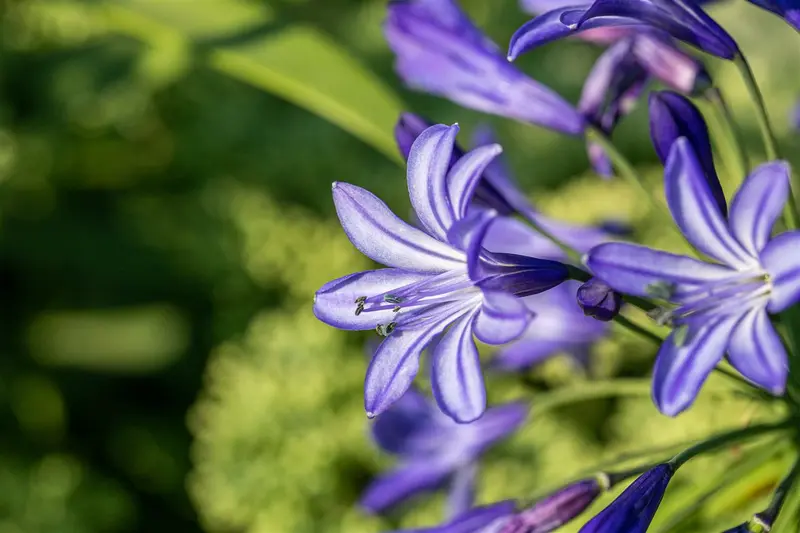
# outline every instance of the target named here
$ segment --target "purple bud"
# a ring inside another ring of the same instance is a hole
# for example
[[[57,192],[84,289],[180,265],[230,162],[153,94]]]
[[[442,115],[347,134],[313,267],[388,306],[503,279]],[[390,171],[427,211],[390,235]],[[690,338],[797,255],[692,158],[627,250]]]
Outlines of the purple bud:
[[[622,295],[603,282],[596,278],[592,278],[578,289],[577,294],[577,300],[586,315],[605,322],[612,320],[619,312],[622,301]]]
[[[585,479],[569,485],[542,499],[529,508],[517,513],[497,533],[547,533],[555,530],[574,519],[593,503],[597,497],[609,488],[609,480],[607,475],[601,474],[591,479]]]
[[[656,152],[662,163],[666,162],[673,144],[679,137],[686,137],[700,161],[706,180],[720,210],[724,216],[727,212],[727,205],[723,191],[714,167],[713,154],[708,129],[701,113],[686,97],[671,91],[652,92],[649,98],[650,126],[651,137]]]
[[[645,533],[656,512],[674,472],[673,466],[669,464],[661,464],[647,471],[638,478],[618,497],[607,507],[597,515],[581,529],[579,533],[607,533],[612,532]]]

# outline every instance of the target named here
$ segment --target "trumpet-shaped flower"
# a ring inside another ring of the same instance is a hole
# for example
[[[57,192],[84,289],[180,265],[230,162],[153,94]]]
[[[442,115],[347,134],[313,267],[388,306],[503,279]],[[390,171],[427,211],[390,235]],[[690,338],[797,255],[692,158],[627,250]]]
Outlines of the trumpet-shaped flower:
[[[686,239],[698,250],[716,262],[707,262],[631,244],[617,243],[602,244],[589,252],[585,261],[593,273],[617,291],[627,294],[657,298],[667,302],[656,318],[675,327],[659,350],[654,372],[653,396],[658,407],[664,414],[675,415],[691,405],[706,378],[726,352],[730,363],[747,379],[777,395],[784,390],[787,374],[787,355],[781,339],[769,319],[769,314],[780,312],[800,299],[800,231],[790,231],[771,238],[772,228],[789,196],[789,166],[784,162],[771,162],[756,168],[745,180],[732,202],[727,220],[719,208],[699,159],[686,138],[680,138],[673,145],[665,170],[666,197],[674,219]]]
[[[386,39],[397,57],[396,69],[402,79],[411,87],[447,98],[466,107],[538,125],[568,134],[578,135],[583,131],[584,121],[580,114],[558,94],[530,78],[508,63],[503,53],[472,22],[454,0],[393,0],[389,5],[385,29]]]
[[[359,330],[374,329],[385,338],[376,351],[365,378],[365,408],[369,417],[382,413],[406,392],[418,371],[420,351],[433,343],[432,390],[441,410],[458,422],[469,422],[481,416],[485,409],[486,398],[478,353],[472,335],[489,344],[507,343],[523,333],[533,315],[519,298],[557,287],[569,274],[562,263],[511,254],[490,253],[482,247],[483,238],[497,215],[493,210],[468,210],[475,189],[487,165],[502,151],[498,145],[484,146],[470,152],[450,166],[458,126],[435,125],[423,132],[412,145],[408,161],[408,189],[421,230],[397,218],[384,203],[366,190],[344,183],[333,184],[334,203],[343,229],[358,250],[388,268],[352,274],[325,284],[315,295],[314,312],[319,319],[340,329]]]
[[[527,417],[528,407],[519,403],[511,403],[489,408],[481,418],[469,424],[460,424],[445,416],[413,386],[402,398],[376,419],[372,429],[374,440],[382,449],[399,457],[399,464],[392,470],[380,476],[368,486],[361,499],[361,506],[372,512],[380,512],[417,494],[448,484],[450,492],[448,514],[452,517],[459,516],[473,506],[474,484],[479,458],[491,447],[517,430]]]

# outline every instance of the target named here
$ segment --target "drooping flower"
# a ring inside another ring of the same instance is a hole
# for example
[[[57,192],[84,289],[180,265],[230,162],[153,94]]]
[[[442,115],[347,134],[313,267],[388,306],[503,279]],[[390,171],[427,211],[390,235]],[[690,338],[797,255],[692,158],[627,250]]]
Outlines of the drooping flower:
[[[361,506],[372,512],[380,512],[418,493],[449,484],[450,493],[448,515],[454,517],[468,511],[474,504],[474,482],[480,456],[491,447],[517,430],[527,417],[528,407],[519,403],[511,403],[489,408],[481,418],[469,424],[460,424],[445,416],[416,389],[411,388],[403,397],[377,418],[372,428],[374,439],[383,450],[397,455],[400,461],[394,469],[378,478],[368,486],[361,499]]]
[[[800,3],[796,0],[747,0],[753,4],[777,15],[782,18],[796,30],[800,32]]]
[[[710,17],[693,0],[597,0],[590,5],[575,5],[556,8],[533,19],[521,27],[512,37],[509,49],[509,57],[514,58],[526,51],[549,42],[590,30],[595,31],[599,28],[628,28],[632,26],[645,26],[659,30],[677,40],[685,42],[713,55],[726,59],[732,59],[739,55],[739,49],[732,37]]]
[[[727,216],[727,207],[725,197],[715,169],[712,148],[708,129],[701,113],[688,99],[676,93],[668,91],[652,92],[649,99],[649,112],[651,137],[656,153],[665,165],[673,144],[679,138],[684,137],[688,140],[699,160],[710,189],[720,211]]]
[[[557,93],[533,80],[508,63],[503,53],[472,22],[454,0],[395,0],[389,4],[385,30],[386,39],[397,57],[396,71],[410,87],[447,98],[466,107],[538,125],[572,135],[579,135],[583,130],[583,117]]]
[[[622,302],[622,296],[605,283],[595,277],[586,282],[577,289],[577,300],[585,315],[590,316],[601,321],[609,321],[618,315]]]
[[[586,524],[579,533],[645,533],[651,523],[674,472],[673,467],[669,464],[661,464],[644,473],[638,478],[618,497],[607,507]]]
[[[337,182],[332,189],[338,217],[349,239],[364,255],[391,268],[355,273],[325,284],[315,295],[314,312],[320,320],[336,327],[351,330],[375,329],[384,338],[370,363],[365,380],[365,408],[369,417],[380,414],[407,391],[418,370],[420,352],[444,332],[433,348],[432,385],[435,398],[443,412],[460,422],[471,422],[484,412],[486,399],[479,359],[473,336],[489,344],[504,344],[524,333],[532,315],[519,298],[554,288],[569,276],[566,267],[559,262],[509,254],[490,253],[482,248],[482,240],[497,214],[488,209],[468,211],[474,191],[487,165],[501,150],[498,145],[483,146],[466,154],[451,166],[450,162],[458,127],[438,125],[425,130],[413,144],[408,161],[408,185],[411,201],[422,230],[405,223],[395,216],[381,200],[362,188]]]
[[[770,322],[769,314],[780,312],[800,299],[800,231],[791,231],[771,238],[772,228],[789,196],[789,165],[780,161],[760,165],[746,178],[733,200],[727,221],[716,203],[701,164],[689,141],[682,137],[674,143],[665,170],[666,197],[674,219],[684,236],[696,249],[718,262],[713,263],[624,243],[603,244],[588,252],[586,263],[595,275],[622,293],[657,298],[669,302],[656,319],[675,327],[660,348],[654,370],[653,397],[660,410],[667,415],[676,415],[692,403],[705,379],[727,351],[728,360],[744,377],[776,395],[784,390],[787,375],[787,355],[781,339]]]

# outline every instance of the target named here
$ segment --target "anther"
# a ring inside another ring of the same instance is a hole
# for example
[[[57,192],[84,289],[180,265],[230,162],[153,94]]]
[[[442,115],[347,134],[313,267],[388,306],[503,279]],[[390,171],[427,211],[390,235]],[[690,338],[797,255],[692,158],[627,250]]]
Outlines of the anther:
[[[673,296],[675,292],[675,285],[672,283],[664,281],[657,281],[647,285],[646,290],[647,294],[652,297],[663,300],[670,300]]]
[[[399,304],[402,302],[402,298],[399,297],[391,294],[387,294],[383,296],[383,298],[384,302],[394,304]]]
[[[357,298],[354,303],[357,304],[362,304],[366,301],[367,297],[365,296],[361,296]]]
[[[401,309],[401,307],[399,306],[397,306],[393,308],[393,312],[396,313],[398,313]]]
[[[355,311],[355,315],[358,316],[364,311],[364,303],[362,302],[363,303],[359,303]]]

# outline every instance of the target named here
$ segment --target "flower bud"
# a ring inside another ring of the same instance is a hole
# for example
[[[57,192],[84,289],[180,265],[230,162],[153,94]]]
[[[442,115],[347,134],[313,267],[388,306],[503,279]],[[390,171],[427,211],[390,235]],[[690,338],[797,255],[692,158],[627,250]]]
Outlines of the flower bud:
[[[622,295],[603,282],[596,278],[592,278],[578,289],[577,294],[577,300],[586,315],[605,322],[613,319],[619,312],[622,301]]]

